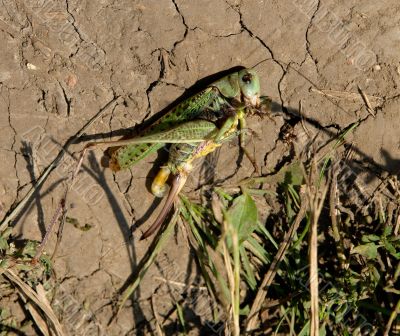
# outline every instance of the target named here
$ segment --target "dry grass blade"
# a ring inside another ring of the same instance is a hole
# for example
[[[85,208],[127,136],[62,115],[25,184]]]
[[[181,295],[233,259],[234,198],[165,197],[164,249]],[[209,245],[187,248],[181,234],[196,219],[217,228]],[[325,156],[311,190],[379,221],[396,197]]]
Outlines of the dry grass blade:
[[[167,279],[161,277],[155,276],[154,279],[165,283],[169,286],[174,286],[187,289],[193,289],[201,291],[208,291],[208,288],[204,286],[189,285],[185,283],[181,282],[179,282]]]
[[[300,189],[301,202],[301,206],[292,225],[290,229],[286,234],[283,241],[280,245],[278,250],[271,264],[269,269],[265,275],[257,293],[249,314],[247,323],[246,327],[246,331],[249,332],[256,328],[258,319],[257,315],[266,297],[269,287],[272,283],[277,271],[277,268],[280,262],[284,257],[292,241],[294,234],[297,230],[306,213],[308,206],[308,202],[305,196],[305,192],[304,187]]]
[[[375,117],[375,114],[368,97],[362,89],[358,85],[358,89],[366,106],[367,106],[367,110],[370,115],[374,117]]]
[[[353,123],[334,137],[333,137],[323,145],[319,147],[316,151],[315,156],[318,163],[321,161],[325,160],[325,161],[330,158],[334,155],[337,148],[345,143],[345,139],[348,134],[354,130],[360,125],[359,121]]]
[[[396,305],[394,310],[392,312],[388,322],[385,328],[384,335],[385,336],[389,336],[389,333],[392,327],[393,323],[397,317],[400,312],[400,298]]]
[[[27,307],[31,314],[36,324],[40,329],[44,335],[51,335],[51,333],[48,327],[46,322],[39,313],[34,305],[33,305],[29,303],[28,302]],[[52,310],[51,306],[46,296],[46,293],[42,284],[38,284],[36,288],[36,291],[43,304],[47,306],[49,310]]]
[[[310,246],[310,253],[309,257],[310,261],[310,284],[311,306],[311,311],[310,336],[317,336],[319,333],[319,303],[318,280],[318,242],[317,238],[318,234],[318,216],[315,209],[313,208],[311,218]]]
[[[330,215],[332,226],[332,231],[333,237],[335,242],[338,256],[340,263],[342,269],[347,269],[348,266],[344,252],[344,248],[339,226],[340,220],[340,214],[339,209],[347,210],[341,207],[338,192],[338,178],[339,170],[337,165],[333,164],[331,171],[331,181],[329,199],[329,207]],[[350,217],[353,214],[349,214]]]
[[[226,309],[230,312],[232,323],[231,329],[234,336],[240,336],[239,311],[240,277],[239,254],[238,238],[237,233],[230,225],[227,220],[223,221],[224,232],[223,236],[221,240],[225,264],[225,268],[227,275],[229,285],[230,293],[230,309]],[[234,260],[231,259],[226,239],[227,240],[228,236],[232,242],[232,248],[234,256]]]
[[[310,88],[311,92],[315,92],[318,93],[327,97],[338,99],[344,99],[356,101],[362,101],[366,98],[360,97],[359,93],[341,91],[333,90],[321,90],[314,88]],[[368,100],[372,100],[377,105],[382,104],[383,100],[381,97],[363,94],[367,97]]]
[[[310,176],[307,182],[307,190],[308,202],[310,205],[311,220],[310,243],[309,257],[310,263],[310,270],[309,277],[311,301],[311,307],[310,336],[315,336],[319,335],[319,289],[318,282],[319,284],[318,267],[318,222],[324,203],[328,188],[328,183],[322,191],[318,188],[318,182],[317,164],[315,160],[313,160]]]
[[[54,312],[48,302],[49,301],[43,299],[43,296],[37,293],[29,286],[22,281],[19,276],[10,269],[6,269],[4,275],[12,282],[13,282],[22,293],[24,295],[34,302],[44,313],[51,323],[56,335],[62,336],[65,335],[63,329]]]
[[[46,322],[42,317],[35,306],[28,302],[28,303],[25,304],[25,308],[28,310],[34,321],[36,325],[41,332],[44,336],[50,336],[51,334]]]

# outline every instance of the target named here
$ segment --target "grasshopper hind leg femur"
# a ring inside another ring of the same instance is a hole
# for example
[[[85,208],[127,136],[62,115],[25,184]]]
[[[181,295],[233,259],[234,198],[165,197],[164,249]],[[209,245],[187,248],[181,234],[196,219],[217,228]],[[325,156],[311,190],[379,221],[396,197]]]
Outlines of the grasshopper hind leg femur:
[[[151,187],[151,191],[153,195],[160,198],[164,197],[164,196],[169,188],[167,184],[167,181],[170,175],[171,171],[168,167],[161,167],[159,171],[153,181]]]

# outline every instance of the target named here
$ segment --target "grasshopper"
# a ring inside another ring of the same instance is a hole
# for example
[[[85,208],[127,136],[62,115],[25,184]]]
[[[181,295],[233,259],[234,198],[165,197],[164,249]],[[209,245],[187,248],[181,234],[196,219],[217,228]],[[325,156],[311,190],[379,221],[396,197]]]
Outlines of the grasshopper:
[[[161,167],[152,183],[151,190],[156,197],[163,197],[167,189],[167,181],[172,174],[171,187],[164,206],[157,218],[148,230],[142,235],[141,239],[146,238],[156,231],[168,214],[193,167],[193,161],[210,153],[234,136],[239,135],[241,146],[244,142],[245,128],[245,117],[247,113],[257,109],[262,105],[270,103],[269,98],[260,96],[260,84],[258,74],[252,69],[244,69],[233,73],[213,83],[198,93],[182,102],[155,122],[138,137],[114,141],[93,142],[86,145],[81,158],[79,166],[86,150],[98,147],[108,147],[108,151],[111,152],[109,167],[114,171],[130,167],[167,144],[172,144],[169,151],[169,158],[167,164]],[[250,158],[246,151],[246,155]],[[250,159],[254,165],[254,161]]]

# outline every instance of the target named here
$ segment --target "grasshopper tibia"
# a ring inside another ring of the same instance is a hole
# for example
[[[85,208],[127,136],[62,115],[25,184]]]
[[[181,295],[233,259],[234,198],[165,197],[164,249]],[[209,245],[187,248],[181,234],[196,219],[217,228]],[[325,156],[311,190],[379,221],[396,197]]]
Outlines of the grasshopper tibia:
[[[180,191],[184,185],[187,179],[187,175],[184,171],[174,176],[168,196],[163,208],[158,216],[154,222],[147,231],[143,233],[140,239],[141,240],[145,239],[154,233],[157,229],[164,221],[166,217],[170,211],[174,203],[175,202]]]

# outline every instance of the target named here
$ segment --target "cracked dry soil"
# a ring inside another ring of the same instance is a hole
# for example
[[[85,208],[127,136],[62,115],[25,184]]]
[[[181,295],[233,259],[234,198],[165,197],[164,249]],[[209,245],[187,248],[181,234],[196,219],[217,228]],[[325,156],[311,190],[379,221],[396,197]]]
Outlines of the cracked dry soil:
[[[259,0],[172,0],[110,1],[42,0],[20,1],[3,0],[0,6],[0,139],[0,196],[2,218],[23,198],[38,177],[57,155],[62,145],[108,102],[119,97],[89,130],[88,134],[116,135],[165,109],[201,79],[239,65],[256,68],[261,78],[262,93],[275,101],[271,119],[250,118],[249,125],[257,134],[248,145],[265,175],[295,158],[306,138],[318,135],[322,142],[359,119],[361,124],[348,140],[354,146],[353,161],[365,186],[365,192],[372,192],[386,171],[398,174],[400,162],[400,115],[398,111],[400,74],[399,31],[400,5],[397,0],[372,1],[304,0],[263,1]],[[129,170],[114,174],[100,166],[102,151],[96,151],[85,162],[86,170],[80,174],[78,184],[69,195],[68,219],[54,266],[60,283],[59,298],[74,307],[79,316],[92,316],[91,323],[78,325],[66,314],[62,322],[71,334],[83,334],[82,328],[90,326],[92,334],[106,333],[110,335],[138,334],[153,317],[150,303],[152,297],[159,313],[171,311],[173,302],[183,298],[184,289],[178,287],[173,293],[167,292],[160,278],[168,278],[180,283],[195,283],[198,278],[196,267],[181,230],[162,253],[135,294],[132,301],[109,326],[113,299],[148,248],[149,240],[130,239],[131,227],[141,223],[135,237],[148,226],[156,213],[148,184],[154,174],[153,159],[148,159]],[[66,186],[66,180],[73,168],[74,161],[67,154],[62,163],[50,176],[15,222],[15,232],[23,238],[41,240]],[[244,159],[238,163],[239,148],[232,142],[206,161],[213,172],[212,181],[234,182],[251,175],[251,164]],[[210,179],[201,167],[191,176],[184,192],[193,196],[200,186],[210,184]],[[203,325],[211,312],[196,315],[197,306],[191,308],[198,325]],[[358,88],[368,96],[371,107],[369,112]],[[79,143],[72,146],[72,152],[78,152],[84,144]],[[46,249],[51,252],[56,241],[52,237]],[[285,140],[288,128],[293,136],[290,143]]]

